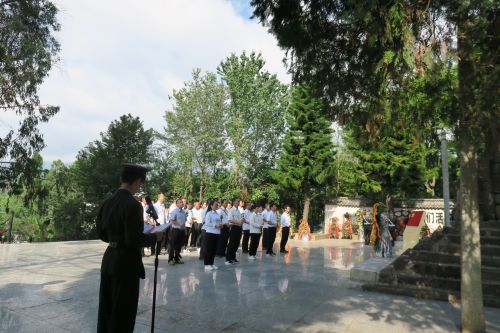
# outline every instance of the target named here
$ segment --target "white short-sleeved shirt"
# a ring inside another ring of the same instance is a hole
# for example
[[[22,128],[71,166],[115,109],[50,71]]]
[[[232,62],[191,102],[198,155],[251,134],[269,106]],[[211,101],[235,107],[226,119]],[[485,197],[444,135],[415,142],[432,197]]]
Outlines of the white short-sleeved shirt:
[[[264,220],[269,220],[268,213],[272,211],[268,210],[265,210],[262,212],[262,216]],[[263,228],[267,229],[268,227],[269,229],[269,224],[265,221],[263,223]]]
[[[269,211],[267,216],[267,220],[273,223],[269,223],[269,227],[276,228],[277,226],[278,217],[277,216],[277,212]]]
[[[245,221],[250,222],[252,219],[252,214],[253,214],[249,209],[245,209],[243,213],[243,218],[244,216]],[[250,230],[250,224],[248,223],[243,223],[242,228],[244,231],[249,230]]]
[[[281,225],[284,227],[290,227],[291,223],[291,218],[289,214],[290,213],[284,212],[281,217]]]
[[[227,225],[228,225],[229,215],[227,208],[221,207],[217,210],[217,212],[222,219],[222,224]]]
[[[156,211],[158,216],[158,220],[157,221],[160,225],[168,223],[168,220],[166,214],[166,209],[164,204],[159,202],[157,202],[153,205]]]
[[[193,219],[193,214],[192,210],[185,209],[185,211],[187,215],[186,221],[185,223],[185,227],[192,227]]]
[[[256,234],[260,234],[261,232],[261,228],[263,225],[263,213],[261,212],[259,213],[254,213],[250,224],[250,233]]]
[[[229,213],[229,221],[241,222],[241,214],[238,208],[234,207],[232,207]]]
[[[204,226],[207,233],[216,234],[220,234],[220,228],[216,228],[215,226],[216,224],[220,224],[221,220],[220,215],[215,211],[211,211],[206,214],[205,220],[205,224]]]
[[[170,221],[174,221],[182,223],[180,224],[182,225],[177,225],[173,223],[172,223],[171,227],[175,229],[184,229],[185,227],[185,223],[187,218],[187,214],[186,213],[183,209],[175,208],[174,210],[170,212],[170,218],[169,216]]]
[[[193,217],[195,222],[200,223],[202,223],[202,211],[201,207],[200,209],[193,208],[192,211]]]

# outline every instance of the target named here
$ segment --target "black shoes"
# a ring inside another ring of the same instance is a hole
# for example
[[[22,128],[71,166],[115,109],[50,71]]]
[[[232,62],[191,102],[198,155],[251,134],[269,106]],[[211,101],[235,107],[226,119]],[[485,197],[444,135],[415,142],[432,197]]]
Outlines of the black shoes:
[[[285,254],[290,252],[286,250],[280,250],[280,253],[285,253]]]

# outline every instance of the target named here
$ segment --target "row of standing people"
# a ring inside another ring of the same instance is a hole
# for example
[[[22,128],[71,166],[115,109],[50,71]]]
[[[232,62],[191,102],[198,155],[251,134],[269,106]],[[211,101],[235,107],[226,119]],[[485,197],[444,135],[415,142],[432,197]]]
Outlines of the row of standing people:
[[[228,201],[223,199],[220,203],[214,200],[209,201],[206,213],[203,219],[204,223],[202,229],[202,247],[200,253],[200,259],[204,260],[205,270],[214,270],[218,268],[214,264],[215,256],[225,257],[225,265],[233,265],[239,263],[236,254],[241,242],[242,254],[248,254],[250,260],[255,260],[258,246],[262,235],[262,248],[266,250],[266,256],[275,256],[273,249],[278,225],[278,215],[276,205],[272,204],[264,207],[248,202],[241,204],[238,198],[234,198],[230,210]],[[280,252],[287,253],[286,246],[288,239],[291,221],[289,213],[291,208],[286,207],[280,219],[282,227],[282,237],[280,245]]]
[[[199,249],[200,259],[205,261],[205,269],[209,270],[218,268],[212,264],[215,256],[226,258],[225,265],[232,265],[238,263],[236,254],[241,241],[242,253],[249,254],[249,260],[256,260],[256,252],[262,236],[262,248],[268,256],[274,256],[273,247],[275,241],[278,224],[278,217],[277,208],[275,204],[257,205],[234,198],[230,204],[226,199],[219,201],[210,200],[207,204],[196,201],[192,204],[184,198],[175,200],[169,208],[165,207],[165,197],[161,192],[154,205],[148,197],[143,197],[144,218],[145,222],[159,225],[167,224],[167,230],[161,248],[165,248],[169,256],[168,261],[170,265],[183,264],[181,250],[190,247]],[[290,207],[286,206],[279,220],[282,227],[282,235],[280,245],[280,252],[287,253],[286,246],[291,226]],[[151,247],[151,253],[161,250]]]

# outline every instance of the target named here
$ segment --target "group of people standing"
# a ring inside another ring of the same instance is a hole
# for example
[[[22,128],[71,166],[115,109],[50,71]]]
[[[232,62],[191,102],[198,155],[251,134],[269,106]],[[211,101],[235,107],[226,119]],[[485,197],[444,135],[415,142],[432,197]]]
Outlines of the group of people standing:
[[[290,207],[286,205],[279,219],[276,204],[261,205],[243,201],[236,197],[230,202],[225,199],[219,201],[211,200],[202,203],[196,200],[192,204],[184,198],[176,198],[168,208],[165,207],[165,195],[161,192],[154,204],[148,196],[142,197],[144,223],[158,225],[167,224],[167,228],[160,248],[151,247],[151,255],[164,249],[169,256],[168,261],[169,265],[183,264],[181,250],[198,249],[200,260],[204,260],[205,270],[209,271],[218,269],[214,264],[216,256],[225,258],[225,265],[233,265],[238,263],[236,256],[237,251],[241,243],[242,254],[248,254],[250,260],[255,260],[257,251],[262,237],[262,249],[269,256],[275,256],[273,249],[279,224],[281,224],[281,233],[280,252],[287,253],[286,246],[291,227]]]

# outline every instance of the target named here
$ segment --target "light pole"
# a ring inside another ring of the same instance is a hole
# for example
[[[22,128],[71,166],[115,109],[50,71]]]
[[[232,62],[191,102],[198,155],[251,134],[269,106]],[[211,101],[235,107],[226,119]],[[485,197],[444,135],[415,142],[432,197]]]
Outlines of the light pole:
[[[441,148],[442,166],[443,188],[444,210],[445,219],[444,224],[445,227],[451,227],[450,218],[450,199],[449,184],[448,161],[448,152],[447,145],[446,132],[443,128],[439,134],[441,141]]]

